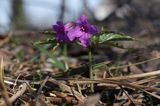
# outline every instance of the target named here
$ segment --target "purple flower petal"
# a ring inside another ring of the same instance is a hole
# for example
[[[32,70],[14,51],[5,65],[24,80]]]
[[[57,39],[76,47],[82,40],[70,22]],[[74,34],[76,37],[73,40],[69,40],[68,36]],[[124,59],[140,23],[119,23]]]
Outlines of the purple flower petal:
[[[56,32],[60,32],[64,30],[64,26],[63,22],[57,22],[57,24],[55,25],[53,25],[53,30]]]
[[[64,23],[60,21],[57,21],[56,24],[60,26],[64,26]]]
[[[54,25],[52,26],[53,30],[57,32],[59,29],[60,28],[56,25]]]
[[[66,31],[68,31],[74,28],[76,25],[74,22],[70,22],[64,25]]]
[[[82,46],[87,47],[89,44],[89,37],[90,37],[86,32],[84,35],[79,38],[80,42]]]
[[[69,39],[67,35],[68,30],[67,29],[65,25],[64,26],[63,22],[57,22],[57,24],[55,25],[53,25],[53,30],[54,30],[56,34],[56,38],[58,41],[62,41],[67,42],[69,41]]]
[[[68,38],[72,41],[77,38],[78,38],[84,34],[81,30],[80,32],[80,27],[76,27],[74,28],[68,32]]]
[[[90,41],[89,39],[91,35],[97,33],[98,31],[97,27],[93,25],[92,25],[87,21],[87,17],[84,15],[80,16],[77,20],[76,23],[71,22],[66,24],[64,24],[64,23],[60,21],[55,24],[57,25],[53,25],[53,29],[56,33],[56,39],[59,41],[64,41],[64,42],[68,41],[72,41],[76,39],[80,39],[79,40],[82,46],[86,47],[88,46]]]
[[[81,42],[82,46],[87,47],[89,44],[89,39],[91,35],[97,33],[98,31],[97,27],[93,25],[90,24],[87,20],[86,16],[84,15],[83,15],[79,17],[76,22],[77,26],[76,28],[72,29],[73,30],[69,32],[70,34],[69,35],[69,39],[74,40],[75,38],[79,38],[80,42]]]
[[[87,17],[85,15],[81,15],[77,20],[76,23],[79,24],[83,23],[87,23]]]
[[[91,25],[89,29],[89,33],[92,34],[96,34],[98,31],[97,27],[95,25]]]
[[[58,33],[56,37],[56,38],[58,41],[62,41],[66,42],[70,40],[69,39],[68,36],[64,36],[64,34],[62,33]]]

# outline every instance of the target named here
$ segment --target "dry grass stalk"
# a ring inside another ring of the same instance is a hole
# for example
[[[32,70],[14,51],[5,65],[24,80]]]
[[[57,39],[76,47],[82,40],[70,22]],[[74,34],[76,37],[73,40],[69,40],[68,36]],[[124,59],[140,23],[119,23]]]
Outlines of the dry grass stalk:
[[[124,68],[132,66],[134,66],[146,63],[147,62],[148,62],[160,59],[160,57],[155,57],[157,58],[154,58],[147,60],[139,62],[133,64],[125,65],[116,67],[112,67],[109,69],[114,70]]]
[[[136,106],[136,105],[132,99],[128,94],[123,88],[123,86],[119,85],[118,85],[120,88],[128,98],[132,104]],[[110,73],[110,69],[108,70],[107,71],[108,75],[112,78],[114,76]]]
[[[72,88],[67,85],[62,83],[61,83],[57,81],[52,78],[53,79],[48,80],[51,82],[57,85],[65,91],[72,93],[73,93],[73,94],[79,101],[83,103],[85,101],[85,97],[81,94],[75,90],[74,89],[70,89]],[[76,82],[76,81],[75,80],[75,82]]]
[[[147,77],[156,76],[160,75],[160,70],[156,70],[158,71],[153,71],[145,73],[132,75],[124,76],[114,77],[110,78],[106,78],[106,79],[117,80],[127,80],[136,78],[140,78]]]
[[[139,89],[149,95],[154,97],[160,100],[160,96],[157,95],[149,92],[143,89]]]
[[[4,67],[3,58],[1,58],[0,69],[0,86],[2,97],[3,97],[5,102],[7,106],[12,106],[8,95],[6,87],[4,83]]]
[[[82,96],[81,88],[78,82],[76,84],[79,92]]]
[[[134,84],[140,84],[138,85],[142,84],[147,83],[152,81],[153,83],[154,79],[155,81],[158,76],[154,76],[152,77],[151,77],[140,80],[139,80],[131,83]]]
[[[135,84],[133,84],[128,82],[113,80],[103,79],[89,80],[91,79],[86,80],[88,79],[81,80],[83,79],[77,81],[76,83],[76,81],[72,79],[73,80],[67,80],[72,84],[76,84],[78,82],[80,84],[85,84],[96,83],[94,84],[101,83],[114,84],[124,86],[135,89],[139,88],[144,89],[146,88],[147,89],[151,91],[159,92],[160,90],[159,88],[148,87],[146,86]]]
[[[89,83],[92,83],[90,82],[95,83],[108,83],[115,84],[128,87],[131,88],[132,88],[143,91],[144,92],[158,99],[160,99],[160,96],[157,95],[149,92],[143,89],[147,89],[152,91],[159,92],[160,90],[160,89],[156,88],[147,87],[142,85],[133,84],[128,82],[119,81],[115,80],[116,81],[112,80],[106,80],[108,79],[104,80],[100,79],[102,80],[89,80]],[[78,83],[82,83],[80,84],[85,83],[86,79],[84,80],[78,81]],[[75,81],[71,80],[73,81],[69,80],[70,83],[75,84]]]

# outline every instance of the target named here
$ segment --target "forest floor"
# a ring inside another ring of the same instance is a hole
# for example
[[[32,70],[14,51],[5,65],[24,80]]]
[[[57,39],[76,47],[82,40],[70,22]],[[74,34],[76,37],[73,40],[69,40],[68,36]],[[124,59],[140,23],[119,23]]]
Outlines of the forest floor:
[[[0,69],[1,77],[0,82],[1,94],[0,105],[4,106],[5,102],[9,106],[11,103],[15,106],[23,105],[24,106],[36,105],[37,106],[48,106],[52,105],[63,106],[130,106],[153,106],[160,105],[160,45],[160,41],[159,32],[155,31],[151,32],[133,33],[132,36],[140,41],[133,41],[121,42],[127,49],[112,48],[105,45],[96,47],[93,50],[93,55],[94,63],[98,65],[105,64],[98,68],[95,67],[95,75],[93,80],[88,77],[89,70],[88,69],[87,50],[79,46],[75,45],[68,45],[68,49],[67,56],[63,56],[62,49],[55,50],[53,55],[55,55],[57,59],[65,63],[68,70],[64,71],[53,66],[51,58],[44,52],[40,51],[33,45],[36,41],[41,40],[46,38],[46,35],[35,32],[20,32],[15,33],[8,37],[0,38],[0,49],[1,65]],[[91,91],[92,84],[95,92]],[[51,51],[50,47],[47,51]]]

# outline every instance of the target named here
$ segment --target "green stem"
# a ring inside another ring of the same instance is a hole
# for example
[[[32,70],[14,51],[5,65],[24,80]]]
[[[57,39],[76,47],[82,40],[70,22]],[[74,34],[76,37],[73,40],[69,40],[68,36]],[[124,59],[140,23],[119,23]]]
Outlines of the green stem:
[[[66,58],[67,60],[68,54],[68,49],[67,44],[64,44],[63,47],[63,55],[64,55],[66,59],[64,60],[65,66],[65,71],[69,70],[68,69],[68,64]]]
[[[94,78],[93,73],[94,75],[93,71],[92,62],[92,51],[90,46],[89,48],[89,53],[88,51],[89,59],[89,71],[90,79],[93,79]],[[92,83],[91,86],[91,92],[94,92],[94,87]]]
[[[64,44],[63,47],[63,53],[66,58],[67,56],[67,55],[68,49],[67,51],[68,47],[67,49],[67,44]]]

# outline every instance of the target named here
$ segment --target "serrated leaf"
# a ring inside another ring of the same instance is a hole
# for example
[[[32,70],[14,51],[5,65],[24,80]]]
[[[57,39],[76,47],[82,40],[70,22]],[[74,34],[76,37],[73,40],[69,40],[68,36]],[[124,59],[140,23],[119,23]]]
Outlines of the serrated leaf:
[[[110,41],[125,41],[128,40],[126,41],[131,40],[135,40],[133,38],[129,36],[122,33],[116,32],[101,32],[101,33],[97,35],[99,35],[98,39],[98,43],[102,43]]]
[[[54,38],[48,38],[48,39],[40,41],[35,42],[34,44],[35,46],[38,45],[48,44],[52,43],[56,43],[56,39]]]
[[[45,34],[51,35],[55,35],[55,32],[51,31],[40,31],[40,33]]]

